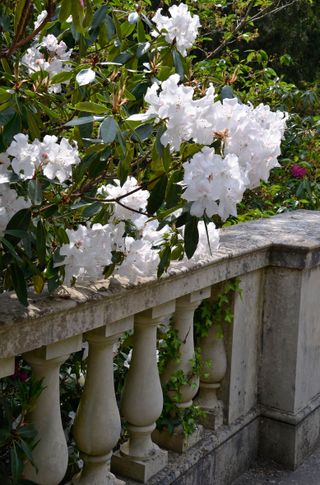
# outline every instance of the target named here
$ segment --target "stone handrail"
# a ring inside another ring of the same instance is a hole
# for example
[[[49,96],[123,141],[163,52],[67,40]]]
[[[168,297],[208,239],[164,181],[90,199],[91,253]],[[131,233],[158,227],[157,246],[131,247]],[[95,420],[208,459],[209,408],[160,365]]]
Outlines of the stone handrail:
[[[220,449],[235,434],[234,423],[243,422],[237,432],[239,436],[252,430],[251,457],[257,452],[257,440],[260,435],[260,452],[289,466],[297,466],[311,449],[320,433],[320,405],[320,325],[317,318],[320,313],[320,212],[298,211],[231,227],[222,231],[220,248],[208,261],[190,268],[178,268],[159,280],[149,279],[134,286],[112,281],[99,282],[94,287],[66,289],[54,296],[31,295],[27,309],[21,306],[13,294],[0,294],[0,378],[13,374],[16,356],[21,354],[30,365],[35,377],[44,379],[45,388],[38,400],[32,416],[40,441],[33,452],[38,471],[27,463],[24,472],[26,478],[42,485],[59,484],[66,471],[68,455],[60,414],[59,389],[59,368],[71,353],[81,349],[83,335],[89,343],[88,368],[86,382],[74,424],[74,437],[84,461],[83,473],[74,483],[98,485],[120,483],[109,470],[111,456],[113,473],[147,483],[174,483],[167,480],[152,482],[168,464],[168,454],[162,447],[183,451],[201,439],[201,432],[187,446],[183,440],[182,446],[154,432],[155,422],[161,413],[163,400],[156,355],[157,325],[174,314],[176,328],[182,341],[181,362],[168,367],[168,375],[180,368],[186,372],[194,351],[192,324],[194,312],[203,299],[214,298],[221,283],[239,276],[243,295],[235,295],[233,304],[234,322],[225,329],[223,340],[219,337],[215,325],[201,344],[204,356],[213,360],[213,371],[183,390],[180,407],[189,407],[194,397],[208,412],[203,424],[219,442]],[[125,331],[134,330],[134,347],[132,361],[123,392],[120,413],[128,422],[129,439],[112,457],[112,452],[120,436],[121,424],[113,383],[113,345]],[[225,484],[244,467],[240,462],[228,471],[215,472]]]

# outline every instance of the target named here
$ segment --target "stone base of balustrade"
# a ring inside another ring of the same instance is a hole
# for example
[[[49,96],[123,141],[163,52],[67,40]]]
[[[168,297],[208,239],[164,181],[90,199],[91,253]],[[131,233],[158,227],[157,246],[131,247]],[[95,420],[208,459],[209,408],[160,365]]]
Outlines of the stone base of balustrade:
[[[210,409],[202,408],[205,413],[205,415],[204,416],[200,418],[200,421],[203,426],[204,427],[208,429],[215,430],[222,426],[224,417],[223,414],[223,403],[220,401],[218,401],[217,404],[214,409]]]
[[[214,432],[204,429],[202,439],[193,446],[183,453],[169,452],[169,461],[166,467],[148,481],[148,485],[229,485],[240,475],[247,470],[256,458],[259,438],[259,409],[254,409],[246,415],[229,425],[224,425]],[[126,485],[138,485],[136,480],[126,480]]]
[[[116,474],[133,479],[138,482],[147,483],[150,479],[167,465],[168,461],[168,452],[159,448],[156,452],[145,460],[140,460],[129,456],[118,450],[113,454],[111,462],[111,471]],[[124,444],[122,448],[126,445]]]
[[[290,469],[296,469],[315,448],[319,442],[320,436],[320,394],[318,394],[308,405],[295,414],[287,413],[279,410],[266,407],[262,408],[262,415],[260,421],[260,438],[259,454],[264,458],[275,461]]]
[[[203,433],[203,427],[199,424],[191,435],[186,435],[181,426],[176,427],[172,433],[165,429],[161,431],[155,429],[152,434],[152,440],[156,443],[162,448],[180,453],[182,453],[186,451],[193,446],[202,439]]]

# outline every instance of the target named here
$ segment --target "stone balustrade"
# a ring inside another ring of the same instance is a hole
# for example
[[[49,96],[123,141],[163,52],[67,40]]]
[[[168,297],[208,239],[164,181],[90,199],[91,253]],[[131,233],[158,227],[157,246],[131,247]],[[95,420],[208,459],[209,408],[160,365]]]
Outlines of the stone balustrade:
[[[59,369],[68,356],[81,348],[83,339],[87,340],[89,348],[86,380],[73,427],[73,435],[84,464],[81,475],[74,479],[73,484],[96,485],[143,482],[150,484],[228,484],[249,465],[258,453],[294,469],[314,447],[320,432],[320,212],[299,211],[228,228],[222,231],[221,246],[211,260],[190,268],[182,268],[159,280],[149,280],[134,286],[125,286],[113,281],[99,282],[94,287],[67,289],[54,296],[31,296],[28,308],[23,308],[12,294],[0,294],[0,379],[14,373],[16,356],[21,355],[30,365],[35,378],[43,380],[44,388],[30,416],[38,432],[38,443],[33,453],[37,469],[27,462],[24,471],[25,478],[41,485],[59,485],[67,469],[68,451],[60,413],[59,384]],[[182,388],[178,407],[187,408],[194,400],[207,411],[202,427],[188,446],[181,446],[180,455],[166,451],[179,448],[174,440],[153,431],[162,410],[163,398],[157,363],[157,327],[171,316],[182,344],[180,361],[171,361],[161,379],[164,384],[176,370],[189,373],[191,360],[194,356],[193,319],[195,310],[205,298],[215,299],[225,281],[239,277],[241,293],[233,295],[233,323],[214,322],[208,334],[200,342],[203,362],[212,362],[199,378]],[[113,347],[123,333],[133,331],[133,351],[120,405],[116,401],[113,372]],[[127,421],[128,439],[117,449],[121,429],[120,415]]]

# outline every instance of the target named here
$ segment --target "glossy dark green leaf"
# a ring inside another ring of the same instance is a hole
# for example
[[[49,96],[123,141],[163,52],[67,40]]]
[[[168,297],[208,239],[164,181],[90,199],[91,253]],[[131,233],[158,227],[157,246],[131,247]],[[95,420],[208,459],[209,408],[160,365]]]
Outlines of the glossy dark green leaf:
[[[163,175],[156,184],[151,191],[148,201],[147,209],[148,213],[152,214],[156,212],[161,206],[165,198],[165,195],[167,184],[168,179],[166,175]]]
[[[230,85],[226,85],[222,87],[221,92],[221,100],[227,99],[231,99],[235,97],[232,87]]]
[[[100,211],[103,206],[103,204],[99,202],[96,201],[85,208],[82,213],[83,217],[88,218],[89,218],[96,214]]]
[[[140,126],[134,130],[134,133],[132,137],[133,139],[134,140],[139,142],[147,140],[151,135],[152,134],[154,129],[153,125],[147,124]]]
[[[176,206],[178,203],[180,199],[182,191],[182,186],[176,184],[181,181],[182,176],[180,171],[176,171],[174,172],[173,172],[169,179],[169,180],[166,191],[166,206],[168,209]]]
[[[74,75],[73,71],[63,71],[55,75],[51,78],[51,83],[54,84],[62,83],[70,80]]]
[[[60,22],[64,22],[71,14],[71,1],[69,0],[62,0],[61,2],[59,16],[59,20]]]
[[[197,247],[199,240],[198,224],[198,220],[196,217],[192,217],[190,221],[186,224],[184,234],[185,252],[189,260],[192,257]]]
[[[36,243],[37,253],[40,265],[44,265],[46,260],[46,241],[47,233],[44,225],[42,221],[40,219],[37,224],[36,235]]]
[[[80,102],[75,105],[75,109],[79,111],[82,111],[90,113],[99,114],[105,113],[108,109],[106,107],[97,103],[88,101],[83,101],[85,102]]]
[[[176,49],[173,49],[172,54],[173,62],[177,73],[179,74],[181,81],[184,79],[184,67],[181,55],[180,54]]]
[[[23,209],[19,211],[11,218],[6,227],[6,230],[14,230],[16,229],[22,231],[27,231],[29,227],[31,219],[31,213],[30,209]],[[7,239],[13,244],[15,244],[20,240],[14,236],[7,236],[6,239]]]
[[[168,268],[170,264],[171,258],[171,250],[169,246],[167,246],[162,250],[160,252],[160,260],[157,271],[157,277],[159,278]]]
[[[20,116],[16,113],[4,127],[2,135],[5,146],[7,146],[11,143],[13,138],[16,134],[21,132],[21,120]]]
[[[118,124],[112,116],[107,116],[101,124],[100,127],[100,136],[104,142],[104,143],[108,144],[113,142],[114,141],[119,130],[119,128]]]
[[[42,202],[42,187],[40,181],[37,179],[30,179],[28,183],[28,194],[32,202],[36,205],[40,205]]]
[[[10,270],[13,287],[21,304],[25,305],[23,306],[28,306],[27,295],[27,289],[24,272],[22,270],[17,264],[12,264]]]
[[[107,7],[106,5],[102,5],[102,6],[98,8],[98,10],[94,13],[92,21],[92,27],[93,29],[97,29],[104,20],[106,16],[107,12]]]

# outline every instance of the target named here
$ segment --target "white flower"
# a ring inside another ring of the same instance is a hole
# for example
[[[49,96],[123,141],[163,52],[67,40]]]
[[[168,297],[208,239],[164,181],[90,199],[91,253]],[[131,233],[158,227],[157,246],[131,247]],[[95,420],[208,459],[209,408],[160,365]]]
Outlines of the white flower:
[[[190,210],[191,214],[200,217],[205,214],[210,217],[217,213],[224,220],[230,215],[236,215],[236,205],[242,198],[246,185],[244,176],[241,172],[237,156],[233,154],[227,155],[224,159],[219,155],[215,154],[213,149],[205,146],[201,151],[195,154],[190,161],[183,164],[184,168],[184,178],[182,183],[186,188],[182,198],[193,203]]]
[[[167,80],[161,83],[161,90],[158,95],[159,85],[155,83],[146,91],[145,99],[150,105],[146,113],[148,116],[155,116],[160,119],[166,120],[167,129],[161,137],[161,143],[165,146],[169,144],[172,150],[179,150],[182,142],[191,139],[191,123],[189,123],[192,100],[194,92],[193,88],[182,85],[178,85],[180,78],[179,74],[175,74],[170,76]]]
[[[35,22],[34,23],[34,29],[37,29],[42,23],[47,16],[48,14],[49,13],[45,10],[43,10],[38,16]]]
[[[40,70],[48,72],[50,79],[55,75],[65,71],[70,71],[71,67],[66,62],[70,59],[73,49],[67,50],[67,46],[64,41],[59,41],[53,34],[49,34],[43,38],[42,41],[37,40],[25,53],[21,60],[21,64],[27,66],[29,74],[33,73]],[[61,92],[61,84],[50,85],[48,92]],[[49,53],[42,52],[44,47]]]
[[[96,74],[92,69],[83,69],[77,74],[76,79],[77,82],[79,86],[83,86],[91,83],[95,80]]]
[[[72,171],[72,165],[78,164],[80,160],[76,144],[74,147],[63,137],[59,144],[56,136],[45,135],[43,141],[39,146],[39,153],[44,174],[48,179],[52,180],[56,177],[61,183],[71,177]]]
[[[13,171],[23,179],[28,179],[32,178],[37,168],[41,168],[44,174],[48,179],[52,180],[56,178],[62,183],[72,175],[72,166],[80,162],[77,146],[73,146],[63,137],[59,144],[57,136],[46,135],[41,143],[37,138],[31,143],[28,142],[28,136],[21,133],[14,136],[14,139],[8,148],[6,154],[12,157],[11,164]]]
[[[9,184],[0,184],[0,235],[2,235],[9,221],[13,216],[16,213],[20,210],[30,207],[31,203],[18,195],[15,190],[10,188]]]
[[[136,225],[137,229],[141,229],[147,220],[147,216],[130,210],[129,208],[139,211],[144,212],[147,206],[147,202],[150,195],[148,191],[139,189],[138,181],[133,177],[129,177],[121,188],[119,179],[114,180],[115,185],[108,184],[108,185],[100,187],[97,192],[99,195],[103,195],[107,199],[116,199],[122,196],[120,202],[127,207],[124,207],[116,202],[113,202],[114,209],[113,218],[114,221],[118,221],[131,220]],[[124,195],[133,192],[133,193],[127,196]]]
[[[139,18],[140,18],[138,13],[136,12],[131,12],[128,16],[128,21],[130,24],[134,24],[138,22]]]
[[[76,278],[78,282],[84,283],[93,282],[102,277],[103,268],[111,263],[112,257],[112,242],[111,238],[112,228],[110,225],[93,224],[92,228],[80,225],[77,230],[67,230],[69,240],[69,244],[64,244],[60,249],[60,254],[65,257],[63,264],[65,264],[65,283],[69,285],[73,278]]]
[[[13,140],[8,148],[6,154],[13,158],[11,164],[13,171],[23,179],[30,179],[33,177],[35,170],[39,163],[39,150],[37,145],[29,144],[27,135],[20,133],[14,136]]]
[[[176,47],[183,57],[187,55],[187,50],[191,48],[198,34],[198,30],[201,26],[198,15],[191,15],[187,6],[183,2],[178,5],[174,5],[169,8],[170,17],[164,16],[161,13],[162,9],[158,9],[152,20],[156,24],[158,32],[165,31],[165,40],[171,44],[175,42]],[[156,36],[159,35],[157,31],[153,31],[151,35]]]
[[[7,154],[8,153],[0,153],[0,184],[5,183],[10,181],[10,173],[12,172],[8,171],[8,169],[10,164],[10,160]]]

